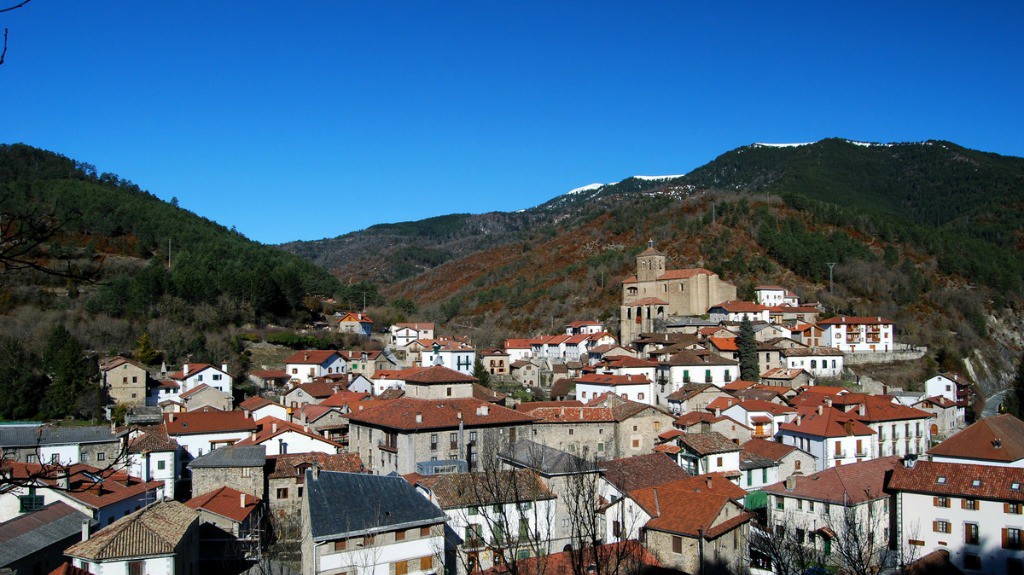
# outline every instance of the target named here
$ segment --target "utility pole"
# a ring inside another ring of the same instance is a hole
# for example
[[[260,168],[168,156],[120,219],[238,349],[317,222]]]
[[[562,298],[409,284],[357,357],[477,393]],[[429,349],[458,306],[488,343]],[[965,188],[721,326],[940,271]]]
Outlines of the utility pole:
[[[837,262],[827,262],[828,268],[829,266],[830,295],[834,295],[833,269]]]

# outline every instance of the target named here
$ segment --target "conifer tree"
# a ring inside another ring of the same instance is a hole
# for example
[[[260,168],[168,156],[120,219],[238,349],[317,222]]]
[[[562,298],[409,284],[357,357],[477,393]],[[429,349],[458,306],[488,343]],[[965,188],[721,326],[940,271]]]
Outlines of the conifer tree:
[[[737,344],[740,366],[740,378],[749,381],[759,381],[759,365],[756,344],[756,340],[752,324],[748,317],[744,317],[742,321],[737,339]]]
[[[1003,402],[1003,411],[1009,413],[1018,418],[1022,418],[1022,411],[1024,411],[1024,353],[1018,361],[1015,376],[1005,394]]]
[[[159,353],[155,348],[152,340],[148,333],[144,332],[136,341],[135,347],[133,351],[133,355],[136,360],[146,365],[154,363],[159,355]]]

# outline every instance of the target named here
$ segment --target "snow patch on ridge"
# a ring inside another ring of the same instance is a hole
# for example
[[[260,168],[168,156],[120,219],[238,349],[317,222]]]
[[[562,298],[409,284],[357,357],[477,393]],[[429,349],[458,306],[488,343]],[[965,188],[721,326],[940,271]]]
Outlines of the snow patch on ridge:
[[[756,147],[772,147],[776,148],[797,147],[811,145],[817,142],[805,142],[803,143],[755,143],[751,146]]]
[[[567,192],[565,195],[573,195],[578,194],[583,192],[595,190],[606,185],[602,183],[593,183],[591,184],[573,189]]]
[[[633,179],[644,180],[648,181],[663,180],[674,179],[682,177],[687,174],[679,174],[677,175],[666,175],[656,176],[636,175],[632,176]]]

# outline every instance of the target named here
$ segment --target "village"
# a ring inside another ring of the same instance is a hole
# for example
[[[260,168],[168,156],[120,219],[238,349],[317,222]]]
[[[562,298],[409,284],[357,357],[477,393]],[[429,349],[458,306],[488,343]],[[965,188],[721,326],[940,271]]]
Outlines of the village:
[[[499,348],[476,348],[470,338],[424,322],[377,326],[365,312],[353,311],[329,318],[329,329],[382,340],[382,349],[298,349],[279,365],[258,366],[247,377],[261,392],[236,403],[228,364],[189,363],[156,370],[128,357],[105,357],[99,368],[111,404],[128,406],[124,425],[58,427],[34,423],[0,425],[0,573],[122,574],[277,573],[368,575],[628,575],[655,568],[690,574],[905,573],[1024,573],[1024,422],[1009,414],[975,418],[976,386],[963,373],[935,373],[910,391],[856,375],[858,366],[920,358],[928,351],[898,342],[895,322],[883,316],[837,316],[781,286],[757,285],[753,302],[737,299],[737,287],[700,267],[673,269],[652,241],[636,258],[636,274],[624,279],[617,327],[581,317],[557,333],[508,340]]]

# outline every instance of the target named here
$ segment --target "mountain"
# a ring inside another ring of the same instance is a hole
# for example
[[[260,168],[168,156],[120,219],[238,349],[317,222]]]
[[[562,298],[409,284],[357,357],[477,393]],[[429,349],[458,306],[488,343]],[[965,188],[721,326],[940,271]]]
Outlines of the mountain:
[[[194,360],[218,361],[231,356],[230,346],[220,339],[230,326],[269,322],[288,324],[309,321],[305,297],[312,294],[330,296],[345,292],[340,283],[326,271],[292,254],[248,240],[240,234],[158,198],[111,173],[98,174],[91,165],[24,144],[0,145],[0,216],[4,234],[0,240],[0,330],[36,350],[41,349],[43,333],[57,323],[65,323],[87,348],[103,352],[127,353],[140,333],[148,330],[170,363],[192,353]]]
[[[621,279],[634,272],[634,257],[650,238],[669,256],[672,267],[705,266],[738,285],[747,296],[756,283],[783,283],[810,301],[820,300],[831,313],[890,315],[899,322],[900,341],[930,346],[941,368],[959,367],[996,386],[1005,379],[1020,350],[1024,228],[1024,159],[970,150],[949,142],[874,144],[828,139],[801,145],[754,144],[732,150],[685,175],[669,179],[631,178],[615,183],[584,186],[533,208],[516,213],[462,214],[373,227],[332,239],[281,246],[327,267],[341,278],[359,278],[379,283],[387,296],[419,307],[417,316],[450,323],[450,331],[468,332],[483,344],[498,343],[503,336],[559,331],[564,321],[592,317],[616,323]],[[381,318],[403,318],[412,307],[380,310]],[[834,293],[829,293],[829,262],[834,262]]]

